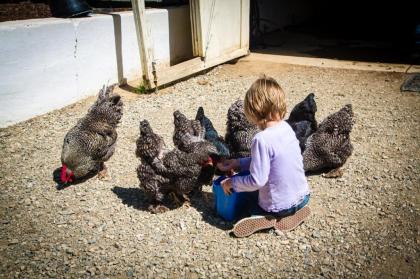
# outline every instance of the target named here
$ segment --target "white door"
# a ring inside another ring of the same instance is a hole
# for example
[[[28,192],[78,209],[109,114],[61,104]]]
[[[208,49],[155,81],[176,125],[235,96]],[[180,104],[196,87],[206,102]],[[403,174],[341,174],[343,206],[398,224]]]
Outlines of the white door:
[[[165,68],[156,68],[153,59],[153,50],[149,48],[151,45],[149,32],[144,19],[144,4],[143,0],[132,0],[134,14],[139,42],[141,61],[143,73],[143,84],[150,89],[182,78],[225,62],[248,54],[249,50],[249,24],[250,0],[190,0],[190,11],[193,46],[193,59]]]
[[[223,56],[238,50],[244,50],[248,51],[249,45],[249,0],[190,0],[190,10],[192,26],[193,42],[193,49],[194,55],[203,57],[208,60]]]

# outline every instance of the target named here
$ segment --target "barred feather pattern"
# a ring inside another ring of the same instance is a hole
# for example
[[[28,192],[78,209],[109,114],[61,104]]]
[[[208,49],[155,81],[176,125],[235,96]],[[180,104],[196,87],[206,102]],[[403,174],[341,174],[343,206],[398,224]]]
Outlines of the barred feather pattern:
[[[246,118],[244,111],[244,104],[242,100],[238,100],[230,106],[227,115],[227,128],[225,138],[225,140],[229,148],[231,158],[235,158],[246,157],[250,156],[250,152],[252,140],[255,135],[259,130],[256,125],[249,122]]]
[[[69,171],[73,172],[76,179],[82,178],[91,173],[99,170],[103,162],[108,161],[114,153],[118,136],[116,129],[123,115],[123,103],[119,95],[113,93],[114,86],[105,87],[105,85],[100,92],[96,101],[89,110],[86,116],[79,120],[76,125],[69,130],[64,139],[61,157],[62,164],[66,164]]]
[[[330,115],[321,122],[316,132],[309,137],[306,143],[306,148],[303,154],[304,169],[311,172],[338,168],[344,165],[344,164],[351,155],[353,151],[353,147],[350,138],[350,133],[354,123],[352,105],[348,104],[337,112]]]
[[[178,110],[176,110],[173,115],[174,115],[174,126],[173,141],[175,146],[182,151],[190,153],[191,151],[189,148],[190,144],[196,142],[201,142],[205,141],[205,129],[203,128],[198,120],[190,120],[183,114]]]
[[[207,153],[214,159],[220,157],[217,147],[210,141],[206,139],[207,130],[198,119],[190,120],[179,111],[174,111],[174,131],[173,140],[176,147],[185,152],[190,153],[204,152],[199,149],[205,149]],[[215,173],[215,166],[207,165],[202,167],[199,177],[200,185],[207,185],[211,184]],[[202,187],[199,186],[197,190],[200,191]],[[208,125],[209,123],[212,128],[212,124],[207,122]]]
[[[140,124],[140,136],[136,143],[136,154],[141,160],[140,165],[137,169],[137,173],[140,183],[140,187],[143,188],[151,203],[158,203],[163,201],[163,199],[168,193],[173,192],[180,196],[187,194],[195,189],[199,189],[204,183],[201,179],[201,164],[207,160],[208,156],[208,150],[212,147],[210,143],[206,142],[200,142],[192,143],[194,152],[187,153],[176,148],[170,150],[166,149],[163,139],[153,131],[148,121],[143,119]]]

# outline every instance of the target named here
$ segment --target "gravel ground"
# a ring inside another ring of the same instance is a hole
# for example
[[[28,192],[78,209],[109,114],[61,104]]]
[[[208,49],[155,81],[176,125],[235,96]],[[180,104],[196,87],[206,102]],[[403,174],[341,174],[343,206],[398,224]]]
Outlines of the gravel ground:
[[[53,171],[60,166],[60,153],[64,135],[87,110],[95,98],[89,98],[71,106],[5,129],[0,130],[0,278],[113,277],[168,278],[237,277],[253,278],[282,277],[385,277],[414,278],[420,275],[419,190],[419,119],[420,107],[419,96],[414,93],[400,93],[399,88],[406,75],[402,74],[314,68],[257,62],[250,62],[245,59],[234,65],[227,64],[214,69],[206,74],[194,77],[151,95],[137,95],[120,90],[126,107],[119,130],[118,148],[108,163],[111,179],[107,181],[100,181],[96,178],[60,191],[56,189],[52,177]],[[339,179],[326,179],[319,176],[308,177],[312,191],[311,206],[312,216],[296,230],[286,233],[272,231],[255,234],[245,239],[235,239],[228,234],[232,224],[224,222],[213,213],[211,187],[204,187],[204,198],[195,198],[191,207],[181,207],[160,215],[153,215],[145,210],[147,206],[143,193],[139,188],[135,170],[138,161],[134,154],[139,121],[146,117],[171,146],[172,112],[178,108],[190,117],[194,117],[197,106],[202,105],[220,132],[224,133],[227,109],[233,101],[244,96],[246,89],[263,72],[275,77],[286,91],[289,109],[311,92],[316,93],[318,121],[351,101],[357,119],[352,134],[354,153],[345,166],[345,175]]]

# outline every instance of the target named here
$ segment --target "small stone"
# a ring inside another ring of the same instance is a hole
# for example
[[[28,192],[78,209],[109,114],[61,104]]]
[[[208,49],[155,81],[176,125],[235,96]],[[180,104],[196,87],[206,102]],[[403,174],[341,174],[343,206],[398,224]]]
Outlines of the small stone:
[[[200,85],[206,85],[210,82],[207,80],[199,80],[196,82]]]
[[[94,274],[95,276],[95,269],[96,268],[92,267],[87,269],[87,273],[88,273],[93,276]]]
[[[97,228],[98,232],[102,232],[106,230],[106,224],[102,224]]]
[[[320,249],[319,245],[312,245],[311,247],[314,252],[320,252]]]
[[[315,231],[313,231],[312,236],[314,238],[320,238],[321,236],[319,231],[317,230]]]
[[[393,249],[399,250],[403,250],[404,249],[401,245],[397,245],[393,247],[395,248]]]
[[[323,264],[327,266],[331,265],[331,260],[328,258],[324,258],[322,261]]]
[[[142,234],[137,234],[136,237],[138,241],[140,241],[144,239],[144,235]]]
[[[281,237],[285,236],[285,233],[280,230],[276,229],[275,228],[274,233],[275,235]]]
[[[65,250],[67,254],[72,255],[76,254],[75,253],[73,249],[69,248],[68,248]]]
[[[132,277],[134,276],[134,273],[132,269],[131,269],[127,271],[127,277],[131,278]]]
[[[63,211],[58,214],[65,215],[71,215],[75,213],[71,211]]]
[[[321,266],[320,269],[321,271],[321,275],[325,275],[323,276],[327,275],[330,270],[327,268],[323,266]]]
[[[353,268],[353,267],[350,263],[346,263],[344,266],[349,270],[352,270]]]
[[[14,245],[19,243],[19,240],[17,239],[11,239],[13,240],[9,241],[9,245]]]

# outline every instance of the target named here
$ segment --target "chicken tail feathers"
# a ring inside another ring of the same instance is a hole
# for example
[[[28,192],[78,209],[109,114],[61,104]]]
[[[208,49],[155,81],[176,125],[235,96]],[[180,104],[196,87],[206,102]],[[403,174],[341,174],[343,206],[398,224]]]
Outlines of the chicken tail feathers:
[[[202,106],[200,106],[197,111],[195,119],[200,121],[200,123],[203,118],[204,116],[204,110]]]
[[[123,113],[123,103],[120,95],[113,93],[115,85],[107,86],[104,85],[100,91],[97,99],[94,105],[90,108],[89,113],[90,116],[95,119],[100,119],[112,125],[112,126],[116,126],[119,122],[122,117]]]

